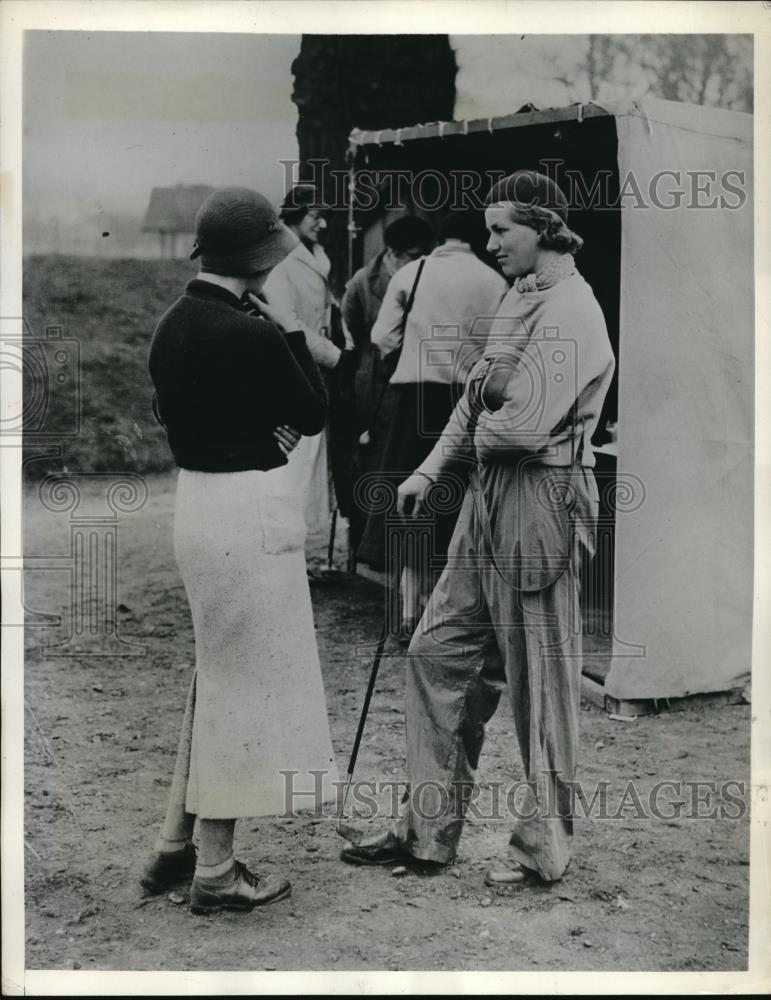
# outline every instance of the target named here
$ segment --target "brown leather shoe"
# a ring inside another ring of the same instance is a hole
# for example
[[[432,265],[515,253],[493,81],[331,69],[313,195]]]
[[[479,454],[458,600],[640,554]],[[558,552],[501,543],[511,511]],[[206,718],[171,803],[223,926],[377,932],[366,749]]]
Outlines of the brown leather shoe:
[[[224,879],[203,880],[195,876],[192,883],[190,909],[192,913],[200,915],[219,912],[223,910],[249,911],[258,906],[270,904],[287,897],[291,891],[291,886],[288,880],[279,878],[263,879],[248,870],[245,865],[235,860],[233,872]]]
[[[196,861],[196,851],[191,843],[187,843],[181,850],[170,853],[154,852],[146,864],[140,879],[142,887],[146,895],[157,895],[192,877],[195,869]]]

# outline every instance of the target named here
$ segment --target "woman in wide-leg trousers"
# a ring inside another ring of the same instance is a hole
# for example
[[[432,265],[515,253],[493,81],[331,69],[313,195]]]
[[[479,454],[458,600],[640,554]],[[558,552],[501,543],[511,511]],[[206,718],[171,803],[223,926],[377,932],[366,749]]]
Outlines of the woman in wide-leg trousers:
[[[513,714],[526,780],[516,796],[501,795],[499,801],[514,819],[509,846],[510,858],[549,881],[560,878],[570,861],[572,835],[571,786],[576,774],[579,722],[581,661],[580,564],[583,555],[592,555],[598,496],[591,470],[580,467],[552,467],[531,463],[492,466],[486,480],[475,477],[467,493],[448,555],[448,562],[410,646],[406,694],[407,765],[410,788],[396,832],[400,841],[416,858],[447,863],[456,852],[484,738],[484,727],[504,695]]]

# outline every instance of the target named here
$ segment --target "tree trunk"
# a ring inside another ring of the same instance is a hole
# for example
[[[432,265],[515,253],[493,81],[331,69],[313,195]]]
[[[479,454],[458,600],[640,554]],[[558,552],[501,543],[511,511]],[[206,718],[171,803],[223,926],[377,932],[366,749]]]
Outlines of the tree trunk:
[[[596,101],[598,89],[597,70],[597,54],[596,49],[598,40],[595,34],[589,35],[587,61],[588,91],[589,91],[588,98],[591,102]]]
[[[333,264],[332,283],[339,293],[347,278],[347,189],[345,176],[348,136],[354,127],[377,130],[453,118],[457,63],[447,35],[378,36],[374,35],[303,35],[300,53],[292,65],[295,81],[292,98],[298,109],[299,178],[317,183],[328,203],[336,208],[330,214],[326,247]]]

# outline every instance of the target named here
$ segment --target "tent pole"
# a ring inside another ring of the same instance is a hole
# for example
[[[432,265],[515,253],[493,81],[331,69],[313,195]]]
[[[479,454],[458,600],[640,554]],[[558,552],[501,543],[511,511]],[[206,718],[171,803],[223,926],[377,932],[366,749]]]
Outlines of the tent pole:
[[[348,154],[349,162],[348,195],[349,200],[348,207],[348,281],[353,276],[354,268],[354,243],[356,231],[354,212],[355,192],[355,151],[353,147],[349,147]],[[347,544],[348,548],[347,559],[347,569],[349,573],[355,573],[356,569],[355,551],[351,541],[351,533],[349,529]]]
[[[350,164],[349,169],[348,192],[349,199],[348,210],[348,280],[353,276],[354,266],[354,243],[356,232],[354,213],[355,191],[355,155],[349,148],[349,158]]]

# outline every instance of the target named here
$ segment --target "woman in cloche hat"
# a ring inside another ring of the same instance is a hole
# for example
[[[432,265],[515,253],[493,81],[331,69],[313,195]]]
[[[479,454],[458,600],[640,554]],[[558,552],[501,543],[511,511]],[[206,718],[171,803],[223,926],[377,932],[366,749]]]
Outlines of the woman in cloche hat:
[[[291,887],[285,878],[260,878],[233,857],[235,818],[282,814],[293,807],[292,795],[314,794],[316,803],[333,799],[336,777],[305,566],[303,502],[286,477],[287,455],[301,437],[319,434],[328,415],[324,384],[301,332],[279,311],[257,298],[272,268],[292,251],[297,241],[262,195],[240,187],[215,191],[197,212],[195,258],[200,259],[200,273],[159,321],[148,356],[158,419],[162,422],[179,472],[174,520],[175,554],[191,607],[196,646],[196,668],[188,699],[166,817],[141,881],[146,893],[160,893],[192,876],[191,910],[195,913],[250,909],[288,896]],[[309,771],[325,772],[321,783]],[[197,853],[192,843],[197,818]]]

